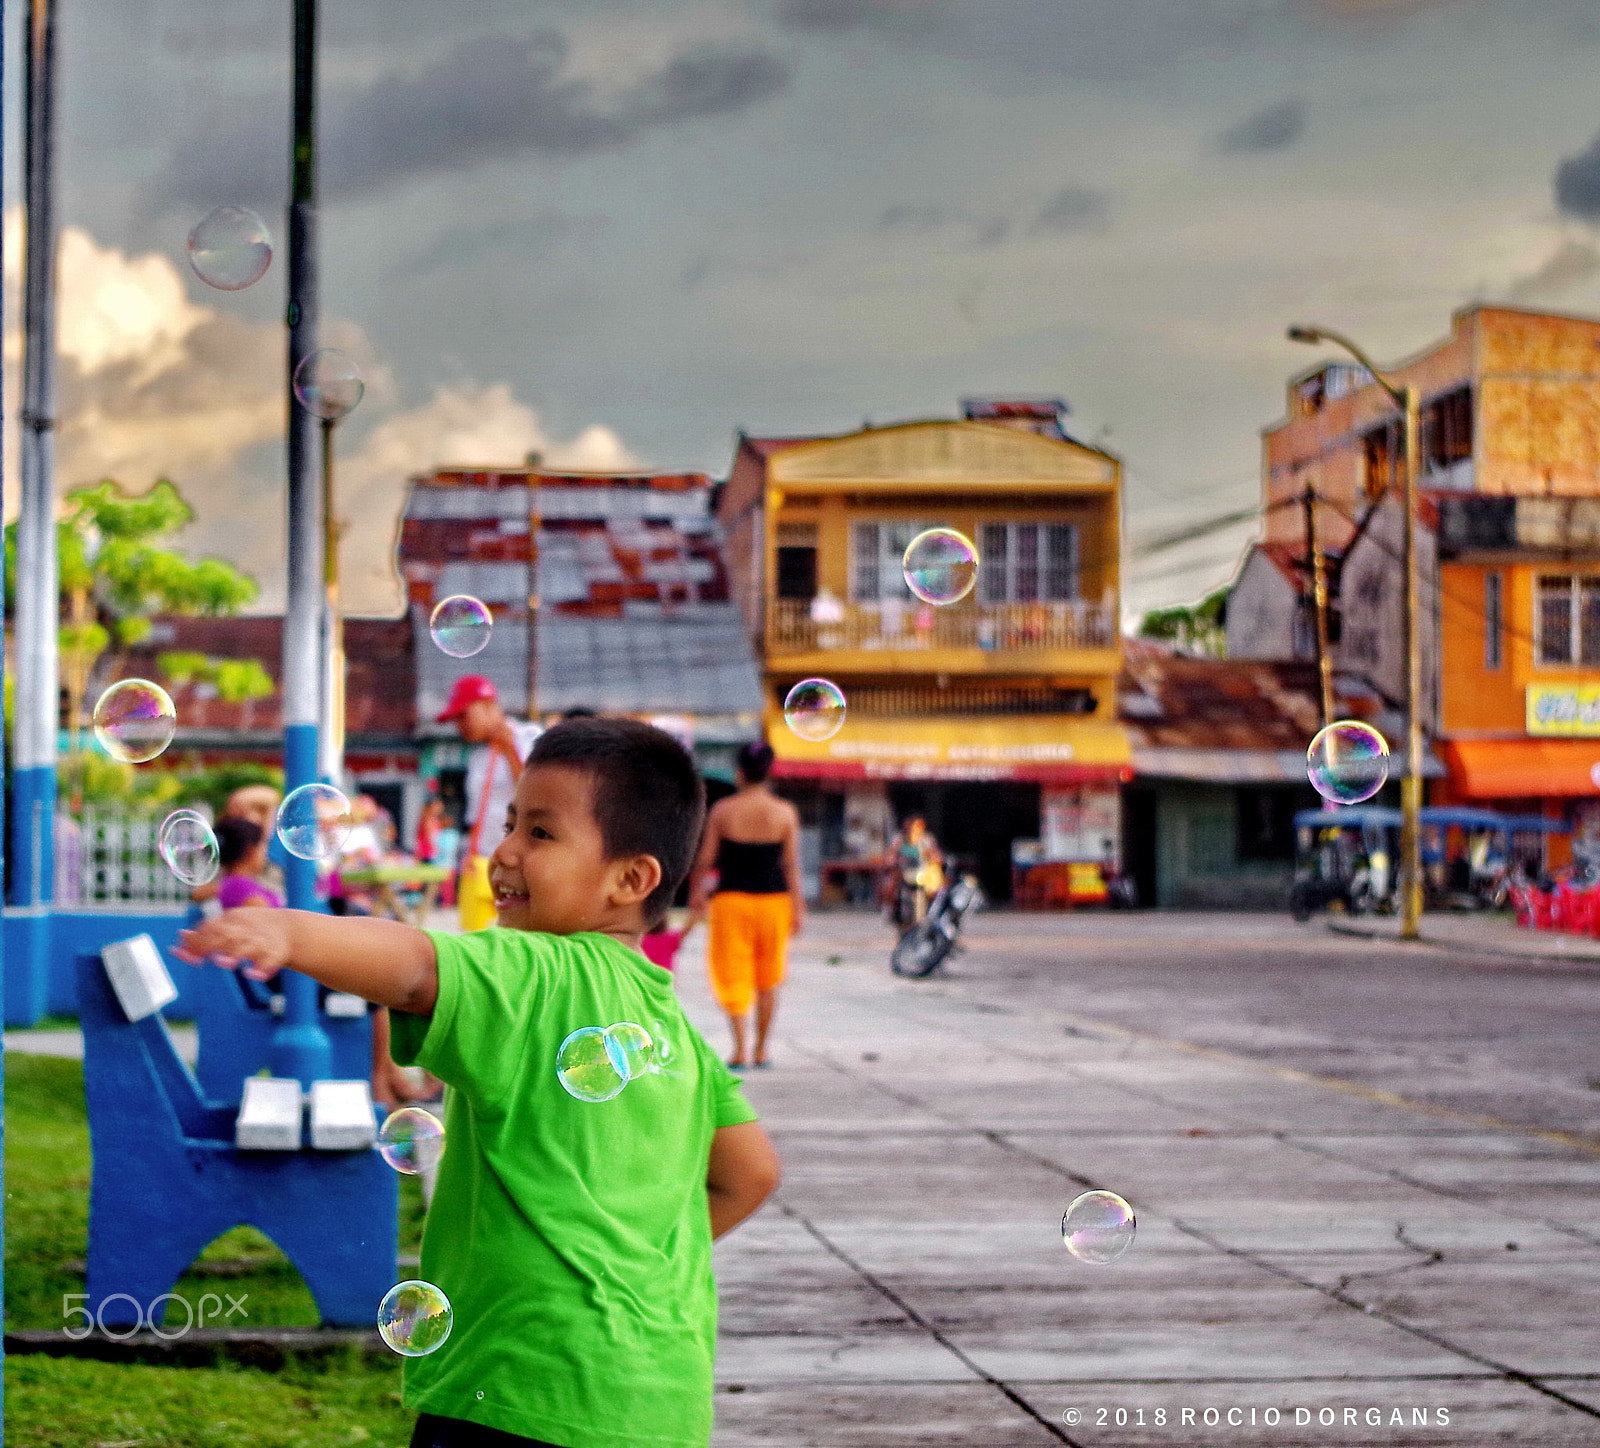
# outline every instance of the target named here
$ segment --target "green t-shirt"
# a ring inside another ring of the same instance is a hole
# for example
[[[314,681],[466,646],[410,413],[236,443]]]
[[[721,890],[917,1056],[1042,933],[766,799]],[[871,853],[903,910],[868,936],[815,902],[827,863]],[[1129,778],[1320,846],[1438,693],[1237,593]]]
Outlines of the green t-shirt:
[[[440,990],[432,1017],[393,1013],[393,1056],[423,1066],[449,1084],[446,1145],[423,1238],[419,1276],[443,1289],[453,1306],[453,1332],[441,1349],[404,1365],[407,1406],[572,1448],[703,1448],[710,1438],[716,1314],[706,1180],[711,1139],[716,1128],[756,1119],[732,1074],[682,1014],[668,973],[604,934],[565,936],[492,929],[465,935],[434,934]],[[556,1075],[556,1051],[570,1031],[635,1021],[655,1038],[654,1066],[606,1102],[586,1102],[570,1096]]]

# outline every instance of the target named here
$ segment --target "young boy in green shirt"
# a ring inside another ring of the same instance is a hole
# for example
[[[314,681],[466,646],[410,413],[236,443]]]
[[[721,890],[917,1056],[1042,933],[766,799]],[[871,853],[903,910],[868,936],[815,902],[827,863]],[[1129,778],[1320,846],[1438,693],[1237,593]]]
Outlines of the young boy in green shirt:
[[[423,1240],[420,1276],[444,1290],[453,1307],[453,1333],[438,1351],[405,1364],[405,1402],[421,1410],[412,1448],[702,1448],[709,1441],[716,1311],[709,1245],[757,1208],[778,1183],[778,1159],[733,1076],[681,1013],[669,973],[637,953],[640,935],[659,921],[692,860],[704,815],[703,787],[684,748],[664,732],[632,720],[585,718],[561,723],[541,736],[522,772],[490,869],[499,927],[466,936],[428,933],[390,921],[254,908],[233,910],[184,934],[178,954],[268,978],[286,966],[392,1009],[394,1058],[424,1066],[450,1085],[446,1148]],[[572,1030],[627,1021],[643,1025],[652,1037],[651,1065],[608,1102],[579,1101],[557,1079],[556,1049]]]

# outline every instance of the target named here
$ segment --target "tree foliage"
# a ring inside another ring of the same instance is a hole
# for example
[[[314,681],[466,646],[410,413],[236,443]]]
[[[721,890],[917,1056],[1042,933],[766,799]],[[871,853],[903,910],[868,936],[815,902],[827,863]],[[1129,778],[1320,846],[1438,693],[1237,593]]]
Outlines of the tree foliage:
[[[257,596],[254,580],[218,558],[193,559],[165,544],[194,518],[193,511],[171,480],[161,479],[143,495],[129,495],[112,479],[67,493],[56,530],[63,613],[58,636],[63,684],[68,693],[74,743],[91,682],[109,650],[113,652],[107,676],[115,676],[121,652],[148,638],[153,615],[232,615]],[[272,681],[257,661],[201,659],[178,684],[199,676],[214,684],[222,698],[244,701],[272,693]],[[16,524],[6,528],[7,602],[13,604]]]
[[[1192,606],[1178,606],[1150,611],[1143,615],[1138,632],[1140,636],[1170,643],[1183,652],[1206,657],[1222,657],[1226,650],[1225,622],[1229,587],[1223,586]]]

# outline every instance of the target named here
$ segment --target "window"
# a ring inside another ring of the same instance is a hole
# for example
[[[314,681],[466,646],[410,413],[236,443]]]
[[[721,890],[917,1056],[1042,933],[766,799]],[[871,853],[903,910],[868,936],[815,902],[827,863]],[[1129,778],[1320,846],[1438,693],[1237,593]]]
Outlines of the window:
[[[895,520],[853,524],[851,532],[851,599],[857,602],[872,602],[890,599],[910,600],[912,596],[904,580],[903,555],[910,542],[929,525]]]
[[[982,526],[979,537],[980,569],[980,598],[986,603],[1069,601],[1079,597],[1078,529],[1076,525],[1057,523],[989,523]]]
[[[817,529],[815,524],[779,523],[776,541],[776,592],[779,599],[810,601],[817,592]]]
[[[1547,575],[1539,577],[1537,622],[1539,663],[1549,665],[1573,664],[1600,665],[1600,577]]]
[[[1393,419],[1363,434],[1363,480],[1368,500],[1375,500],[1391,486],[1397,486],[1402,450],[1402,423]]]
[[[1486,670],[1498,670],[1503,664],[1503,575],[1497,571],[1489,571],[1484,574],[1484,666]]]
[[[1463,387],[1438,397],[1424,409],[1421,420],[1420,448],[1424,471],[1440,471],[1472,455],[1472,395],[1470,389]]]

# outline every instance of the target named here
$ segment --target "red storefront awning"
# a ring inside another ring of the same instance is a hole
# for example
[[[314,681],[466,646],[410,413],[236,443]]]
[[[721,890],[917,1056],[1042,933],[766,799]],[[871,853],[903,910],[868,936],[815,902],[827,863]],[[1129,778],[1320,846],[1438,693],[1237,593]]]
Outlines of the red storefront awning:
[[[1592,797],[1600,795],[1600,739],[1523,739],[1442,741],[1436,746],[1446,761],[1456,793],[1463,798],[1475,800],[1514,797]]]

